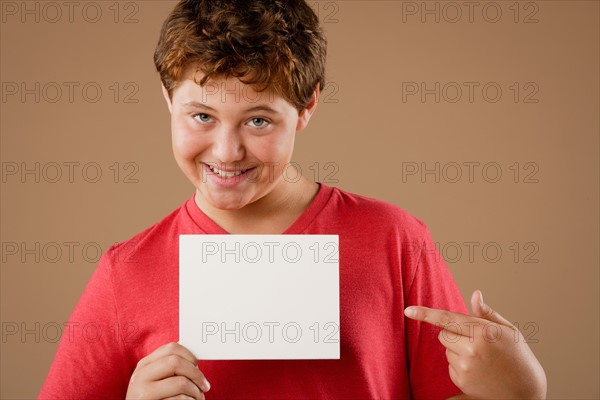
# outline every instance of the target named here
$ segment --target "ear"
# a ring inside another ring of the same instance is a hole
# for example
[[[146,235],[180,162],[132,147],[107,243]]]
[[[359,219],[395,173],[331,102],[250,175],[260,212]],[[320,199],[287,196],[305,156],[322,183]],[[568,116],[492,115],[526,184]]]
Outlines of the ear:
[[[164,98],[167,103],[170,114],[172,111],[172,104],[171,99],[169,95],[168,91],[165,87],[163,83],[161,81],[161,85]]]
[[[296,131],[302,130],[307,126],[310,119],[312,115],[316,109],[318,103],[319,93],[319,85],[318,82],[312,95],[311,100],[303,110],[299,114],[298,123],[297,121]]]

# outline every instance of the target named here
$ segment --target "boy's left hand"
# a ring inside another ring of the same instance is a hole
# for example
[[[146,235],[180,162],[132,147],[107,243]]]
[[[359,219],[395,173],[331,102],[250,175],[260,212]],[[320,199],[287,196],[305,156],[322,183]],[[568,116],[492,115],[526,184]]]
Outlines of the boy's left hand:
[[[429,323],[443,328],[438,336],[439,340],[446,348],[446,354],[449,364],[449,373],[452,380],[466,395],[478,398],[497,398],[507,399],[516,398],[545,399],[547,386],[546,376],[542,367],[529,347],[520,331],[511,323],[483,302],[482,293],[478,289],[471,296],[472,316],[419,306],[410,306],[405,309],[405,315],[412,319]]]

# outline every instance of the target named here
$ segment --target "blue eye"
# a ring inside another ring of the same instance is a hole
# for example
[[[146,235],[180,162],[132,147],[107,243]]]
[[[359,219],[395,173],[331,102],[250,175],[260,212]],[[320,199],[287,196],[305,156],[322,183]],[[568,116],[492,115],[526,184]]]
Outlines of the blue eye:
[[[205,123],[210,122],[211,118],[208,114],[202,113],[198,113],[200,114],[195,114],[194,117],[196,119],[203,123]]]
[[[255,117],[250,120],[255,127],[260,127],[264,126],[269,123],[268,122],[266,119],[258,117]]]

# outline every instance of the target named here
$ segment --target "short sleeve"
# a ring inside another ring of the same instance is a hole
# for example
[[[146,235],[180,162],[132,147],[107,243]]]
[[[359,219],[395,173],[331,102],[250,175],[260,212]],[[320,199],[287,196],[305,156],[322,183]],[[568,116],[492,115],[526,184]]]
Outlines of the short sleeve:
[[[43,386],[37,399],[121,399],[125,398],[129,380],[132,372],[129,364],[126,359],[124,344],[120,337],[120,327],[117,312],[112,280],[112,266],[109,249],[101,258],[96,269],[92,275],[65,326],[54,358]]]
[[[412,398],[417,399],[445,399],[461,392],[450,379],[447,359],[445,355],[445,348],[438,340],[439,328],[430,324],[405,318],[409,374]],[[439,253],[433,241],[429,231],[426,227],[419,250],[418,264],[405,300],[405,306],[417,305],[469,314],[461,294],[445,262]]]

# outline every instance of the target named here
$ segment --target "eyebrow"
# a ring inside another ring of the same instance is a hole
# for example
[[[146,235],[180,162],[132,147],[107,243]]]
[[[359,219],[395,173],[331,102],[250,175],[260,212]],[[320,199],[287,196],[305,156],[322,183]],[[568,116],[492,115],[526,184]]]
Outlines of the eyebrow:
[[[263,104],[248,108],[243,112],[265,111],[274,114],[279,114],[280,112],[268,106]],[[184,108],[198,108],[205,109],[213,111],[217,111],[215,109],[205,104],[194,101],[191,101],[183,104]]]

